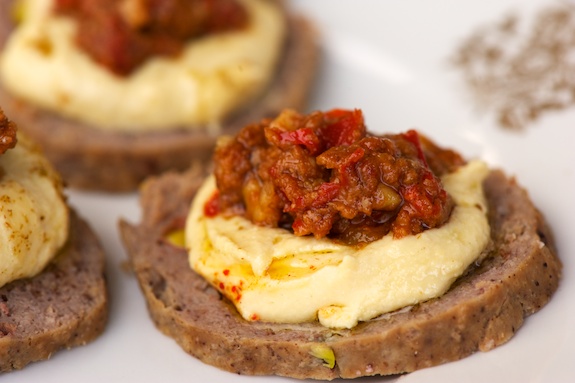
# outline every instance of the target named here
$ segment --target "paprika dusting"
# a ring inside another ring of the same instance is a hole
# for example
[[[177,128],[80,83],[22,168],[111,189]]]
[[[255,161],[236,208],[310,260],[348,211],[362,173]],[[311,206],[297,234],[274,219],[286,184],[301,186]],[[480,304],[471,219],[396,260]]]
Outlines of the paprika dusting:
[[[464,164],[462,157],[453,151],[440,148],[414,130],[399,134],[375,135],[367,132],[362,111],[336,109],[325,112],[317,111],[305,116],[292,110],[285,110],[275,119],[267,119],[243,128],[235,138],[227,138],[219,142],[215,154],[215,175],[219,194],[211,199],[208,210],[229,216],[239,214],[262,226],[287,228],[299,236],[329,237],[348,245],[363,245],[379,239],[390,232],[396,238],[420,233],[427,229],[441,226],[449,217],[454,204],[438,178]]]
[[[248,22],[248,14],[242,5],[235,0],[55,0],[55,14],[65,15],[74,18],[77,22],[76,42],[92,59],[116,74],[122,76],[128,75],[153,55],[174,56],[181,52],[184,46],[189,40],[209,34],[244,28]]]

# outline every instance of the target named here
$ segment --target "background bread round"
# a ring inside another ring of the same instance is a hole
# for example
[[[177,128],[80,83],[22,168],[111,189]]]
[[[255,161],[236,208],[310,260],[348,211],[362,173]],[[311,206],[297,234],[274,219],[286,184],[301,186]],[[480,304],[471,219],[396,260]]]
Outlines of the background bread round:
[[[488,351],[508,341],[521,326],[525,318],[544,307],[558,286],[562,267],[557,255],[550,229],[524,189],[500,171],[492,171],[484,184],[490,209],[492,245],[485,260],[458,280],[443,297],[361,323],[351,330],[336,330],[323,327],[317,323],[285,324],[246,321],[237,313],[236,309],[203,279],[189,268],[187,252],[162,240],[167,232],[184,223],[191,199],[204,176],[202,169],[193,168],[183,174],[169,173],[145,183],[141,193],[142,221],[137,225],[121,222],[120,227],[124,244],[146,300],[151,317],[160,330],[177,341],[184,350],[204,362],[234,373],[256,375],[278,375],[299,378],[328,379],[403,373],[460,359],[477,351]],[[335,356],[335,368],[326,367],[323,360],[313,355],[312,350],[318,346],[332,349]]]
[[[285,10],[288,21],[288,34],[283,54],[275,77],[263,94],[249,106],[237,111],[223,122],[219,133],[202,126],[192,130],[176,127],[162,132],[126,133],[104,131],[84,123],[61,117],[56,113],[39,108],[20,99],[13,97],[0,86],[0,104],[25,133],[38,143],[69,186],[82,189],[91,189],[115,192],[134,190],[145,177],[171,169],[184,170],[194,161],[201,163],[209,163],[217,135],[224,133],[231,133],[248,123],[269,116],[276,116],[285,106],[303,110],[314,78],[319,55],[315,29],[308,20]],[[5,0],[0,3],[0,51],[14,26],[11,7],[15,0]]]
[[[103,251],[97,238],[85,221],[72,210],[70,225],[70,236],[66,245],[44,271],[32,278],[16,280],[0,288],[0,372],[20,369],[32,362],[47,359],[57,351],[83,345],[93,340],[102,333],[106,325],[108,315],[107,290],[104,272],[105,261]]]

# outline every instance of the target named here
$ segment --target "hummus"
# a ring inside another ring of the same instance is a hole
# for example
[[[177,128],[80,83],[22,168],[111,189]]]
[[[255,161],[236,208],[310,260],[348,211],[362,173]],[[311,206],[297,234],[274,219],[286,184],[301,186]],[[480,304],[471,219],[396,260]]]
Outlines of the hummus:
[[[398,239],[388,235],[361,248],[337,244],[327,238],[319,239],[309,236],[296,236],[284,229],[260,227],[241,217],[225,218],[221,216],[208,217],[204,215],[204,206],[215,190],[215,178],[209,178],[197,194],[186,224],[186,244],[193,244],[189,250],[189,265],[231,300],[245,319],[289,323],[297,323],[319,319],[322,325],[334,328],[352,328],[360,321],[366,321],[385,313],[442,295],[451,285],[481,254],[490,240],[490,229],[487,217],[487,207],[481,183],[488,173],[486,163],[473,161],[442,178],[443,184],[456,203],[449,221],[440,227]]]
[[[62,191],[62,185],[60,179],[43,156],[32,143],[20,134],[17,146],[0,156],[0,287],[19,278],[31,277],[39,273],[56,255],[68,238],[69,214]]]

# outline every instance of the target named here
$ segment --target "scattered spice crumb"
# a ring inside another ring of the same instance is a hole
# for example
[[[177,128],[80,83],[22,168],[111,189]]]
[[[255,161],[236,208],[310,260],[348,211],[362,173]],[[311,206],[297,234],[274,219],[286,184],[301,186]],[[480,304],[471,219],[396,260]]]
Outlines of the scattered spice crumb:
[[[566,109],[575,105],[575,5],[560,3],[547,6],[537,11],[530,22],[516,14],[510,14],[497,22],[478,29],[464,41],[455,54],[454,64],[462,72],[465,83],[480,110],[494,111],[499,125],[507,129],[522,130],[546,114]]]

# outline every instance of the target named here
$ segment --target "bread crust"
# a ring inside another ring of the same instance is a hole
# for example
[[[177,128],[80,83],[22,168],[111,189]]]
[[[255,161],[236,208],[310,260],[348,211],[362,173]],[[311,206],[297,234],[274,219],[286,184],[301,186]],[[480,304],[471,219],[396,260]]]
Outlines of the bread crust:
[[[171,173],[145,183],[141,195],[143,214],[142,222],[136,225],[120,221],[121,235],[153,320],[162,332],[175,339],[184,350],[204,362],[234,373],[254,375],[274,375],[316,379],[353,378],[361,376],[399,374],[460,359],[477,351],[488,351],[508,341],[522,325],[525,318],[544,307],[558,286],[562,267],[557,255],[550,229],[524,189],[500,171],[492,171],[484,183],[489,204],[493,246],[483,263],[458,280],[443,297],[361,323],[351,330],[335,330],[323,327],[317,323],[285,324],[244,321],[236,309],[201,277],[189,269],[186,251],[162,241],[163,234],[186,217],[191,199],[203,176],[202,171],[195,168],[182,175]],[[312,349],[318,345],[329,347],[334,351],[336,362],[334,369],[324,366],[323,361],[312,355]]]
[[[0,84],[0,104],[26,134],[39,143],[48,158],[62,175],[68,185],[75,188],[119,192],[132,191],[147,176],[161,173],[169,169],[184,170],[194,161],[204,165],[210,161],[214,144],[219,134],[232,133],[250,122],[277,115],[283,109],[287,107],[303,110],[307,101],[309,90],[312,85],[319,59],[316,30],[308,20],[285,10],[288,21],[288,34],[283,55],[275,77],[265,92],[250,105],[234,114],[222,124],[221,130],[217,132],[202,126],[191,130],[178,127],[162,132],[126,133],[105,131],[83,123],[62,117],[55,113],[42,109],[10,95]],[[0,1],[0,51],[5,43],[13,27],[10,8],[14,0]]]
[[[32,278],[17,280],[0,288],[0,373],[20,369],[30,363],[50,358],[52,354],[62,349],[80,346],[92,341],[101,334],[105,327],[108,315],[108,296],[104,271],[105,263],[104,254],[97,238],[85,221],[72,210],[70,236],[67,244],[43,272]]]

